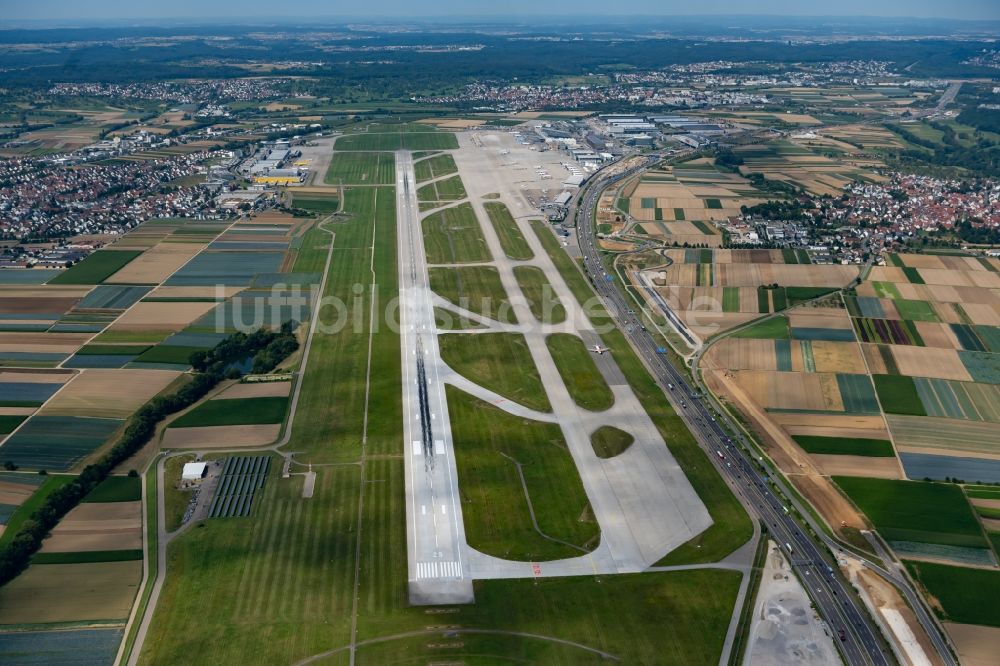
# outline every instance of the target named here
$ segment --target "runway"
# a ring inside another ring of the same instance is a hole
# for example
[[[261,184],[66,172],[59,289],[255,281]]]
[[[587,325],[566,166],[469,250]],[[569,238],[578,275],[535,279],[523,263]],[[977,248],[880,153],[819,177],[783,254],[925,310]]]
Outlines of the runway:
[[[472,585],[464,556],[465,538],[451,432],[444,386],[440,379],[440,362],[432,300],[419,215],[412,157],[408,151],[398,151],[396,155],[398,246],[400,273],[400,313],[405,455],[408,573],[410,602],[416,605],[470,603],[474,600]]]

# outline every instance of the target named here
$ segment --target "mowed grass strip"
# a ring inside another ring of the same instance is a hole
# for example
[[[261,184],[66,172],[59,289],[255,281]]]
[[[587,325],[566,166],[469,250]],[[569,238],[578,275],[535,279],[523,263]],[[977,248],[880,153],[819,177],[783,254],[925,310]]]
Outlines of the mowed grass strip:
[[[384,153],[349,153],[335,152],[324,178],[326,183],[336,185],[340,184],[349,185],[365,184],[370,185],[392,185],[395,181],[395,155]]]
[[[524,237],[516,222],[505,205],[497,202],[488,202],[483,205],[498,236],[506,256],[515,260],[529,260],[533,258],[534,254]]]
[[[956,485],[921,481],[913,481],[837,476],[833,480],[869,518],[884,538],[890,541],[906,541],[957,546],[988,548],[979,523],[960,487]]]
[[[464,309],[504,323],[517,323],[516,316],[511,307],[497,269],[490,266],[459,266],[457,267],[433,267],[429,269],[430,286],[433,291],[450,302]]]
[[[625,452],[634,442],[634,438],[631,434],[613,426],[602,426],[591,434],[591,442],[596,455],[603,459],[612,458]]]
[[[454,436],[456,461],[463,497],[463,514],[469,545],[488,554],[508,559],[538,561],[571,557],[597,546],[600,530],[593,517],[581,480],[558,425],[532,421],[514,416],[448,385],[447,392],[450,419]],[[547,536],[567,542],[576,548],[547,539],[536,531],[531,520],[529,497],[540,530]],[[520,464],[528,497],[522,485],[516,462]]]
[[[513,268],[514,275],[532,313],[537,320],[544,323],[555,324],[564,322],[567,316],[565,308],[556,295],[543,270],[534,266],[521,265]]]
[[[890,441],[878,439],[800,435],[794,435],[793,439],[806,453],[817,454],[849,455],[878,457],[893,457],[895,453]]]
[[[420,182],[447,175],[457,173],[458,169],[451,154],[445,153],[419,160],[414,163],[415,178]]]
[[[50,280],[47,284],[60,284],[93,285],[99,284],[140,255],[142,251],[122,250],[100,250],[95,252]]]
[[[911,574],[937,603],[933,605],[938,616],[951,622],[1000,627],[1000,606],[997,602],[1000,597],[1000,571],[960,567],[928,562],[903,561]]]
[[[544,412],[551,412],[551,406],[523,335],[514,333],[482,333],[478,334],[443,334],[438,337],[442,359],[453,369],[470,380],[504,397],[529,408]]]
[[[547,336],[546,343],[558,370],[568,391],[578,405],[591,411],[603,411],[614,405],[614,397],[607,383],[595,364],[590,352],[578,336],[565,333],[556,333]]]
[[[601,576],[475,581],[475,604],[441,608],[451,625],[513,633],[481,634],[457,634],[447,643],[430,634],[380,642],[358,647],[358,664],[441,663],[444,655],[448,663],[487,664],[518,662],[559,666],[606,663],[610,661],[572,645],[525,635],[530,634],[552,637],[603,650],[623,664],[683,664],[687,666],[718,665],[740,580],[739,572],[715,570]],[[427,611],[415,607],[406,628],[423,631],[429,625]],[[381,634],[399,633],[399,624],[391,624]]]
[[[270,424],[279,423],[283,421],[288,405],[288,397],[259,397],[255,398],[239,398],[220,400],[208,400],[170,423],[170,427],[175,428],[215,426]]]
[[[425,248],[428,264],[473,263],[490,261],[492,257],[482,233],[479,223],[471,204],[466,203],[428,215],[422,220]]]
[[[192,529],[168,548],[168,568],[172,572],[165,582],[142,653],[142,662],[161,664],[188,664],[192,658],[184,643],[190,639],[203,646],[199,658],[216,664],[281,663],[298,660],[349,642],[356,540],[357,499],[361,480],[356,466],[338,467],[318,467],[313,498],[302,499],[303,476],[270,479],[258,493],[253,513],[249,517],[212,519],[205,529]],[[205,592],[210,591],[212,600],[206,608]]]

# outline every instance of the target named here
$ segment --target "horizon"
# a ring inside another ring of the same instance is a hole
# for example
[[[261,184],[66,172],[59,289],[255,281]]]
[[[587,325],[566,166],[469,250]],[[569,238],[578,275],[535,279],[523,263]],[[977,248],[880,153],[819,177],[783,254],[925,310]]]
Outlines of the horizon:
[[[843,12],[816,11],[789,0],[761,0],[748,7],[745,3],[711,0],[701,3],[697,11],[671,7],[648,0],[638,0],[633,5],[637,9],[629,14],[607,12],[606,5],[590,0],[573,3],[557,0],[539,3],[517,2],[509,3],[502,9],[487,5],[473,9],[469,4],[463,6],[460,13],[453,12],[447,3],[428,4],[417,14],[407,14],[413,6],[398,0],[381,0],[365,4],[365,11],[337,10],[315,0],[303,0],[292,14],[287,12],[275,15],[273,5],[259,0],[248,0],[240,6],[240,18],[225,15],[226,7],[206,10],[205,5],[215,4],[188,0],[177,0],[168,11],[161,7],[139,6],[117,0],[97,0],[87,5],[85,14],[77,13],[79,5],[65,0],[40,0],[34,3],[8,8],[0,25],[16,23],[49,24],[84,23],[89,25],[141,21],[226,22],[238,24],[253,22],[296,22],[304,19],[347,22],[361,21],[384,22],[474,22],[508,23],[523,20],[548,20],[583,21],[601,19],[623,22],[650,19],[691,21],[696,20],[752,19],[792,22],[802,20],[900,21],[911,23],[939,20],[978,23],[1000,20],[1000,6],[984,0],[959,0],[948,5],[947,9],[934,2],[909,3],[899,0],[877,0],[873,2],[850,0],[840,3]]]

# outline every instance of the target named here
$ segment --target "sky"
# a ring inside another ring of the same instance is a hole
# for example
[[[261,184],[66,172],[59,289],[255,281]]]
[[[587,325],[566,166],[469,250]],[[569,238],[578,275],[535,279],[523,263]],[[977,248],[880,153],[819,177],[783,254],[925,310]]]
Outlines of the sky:
[[[1000,2],[992,0],[840,0],[830,3],[811,2],[807,0],[632,0],[621,4],[604,0],[487,0],[367,0],[363,2],[345,2],[341,0],[293,0],[289,3],[270,0],[170,0],[155,2],[140,0],[0,0],[0,21],[51,20],[62,22],[84,18],[90,21],[163,18],[186,19],[232,17],[237,23],[241,19],[313,17],[328,20],[365,17],[386,19],[422,16],[487,16],[499,19],[516,16],[574,14],[607,15],[625,7],[630,15],[703,15],[850,16],[941,18],[974,20],[1000,19]]]

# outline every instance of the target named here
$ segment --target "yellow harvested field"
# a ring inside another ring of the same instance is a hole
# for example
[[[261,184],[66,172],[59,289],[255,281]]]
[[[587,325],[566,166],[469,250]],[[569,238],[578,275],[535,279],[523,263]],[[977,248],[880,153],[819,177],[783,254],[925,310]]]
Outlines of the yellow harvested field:
[[[859,476],[889,479],[900,479],[904,478],[899,462],[895,457],[879,457],[844,455],[811,454],[810,456],[818,469],[826,476]]]
[[[913,323],[918,333],[921,337],[926,348],[953,349],[961,349],[961,345],[950,326],[944,323],[915,321]]]
[[[839,411],[843,409],[835,376],[805,373],[754,371],[736,372],[736,380],[740,387],[762,407],[807,410],[834,410]]]
[[[812,341],[811,345],[813,358],[815,365],[815,371],[821,373],[836,373],[865,374],[867,370],[861,353],[857,343],[850,342]]]
[[[900,374],[916,377],[923,377],[964,381],[973,381],[961,360],[956,350],[930,347],[919,347],[900,345],[892,345],[891,350]]]
[[[215,302],[140,302],[124,313],[113,325],[110,330],[181,330],[216,306]]]
[[[289,395],[290,390],[292,385],[291,381],[275,382],[239,383],[227,389],[213,399],[231,399],[265,397],[283,397]]]
[[[0,504],[5,504],[18,506],[24,502],[29,497],[30,497],[37,488],[37,486],[6,481],[0,481]]]
[[[869,274],[868,281],[883,281],[905,283],[909,282],[902,268],[887,266],[873,266]]]
[[[181,372],[167,370],[131,369],[109,369],[91,368],[84,370],[43,406],[39,414],[115,418],[126,418],[148,400],[168,386]]]
[[[1000,509],[1000,499],[992,499],[974,498],[970,498],[971,503],[976,506],[987,508]]]
[[[905,266],[922,269],[945,269],[946,267],[940,256],[923,254],[900,254],[898,256]]]
[[[998,648],[1000,644],[1000,628],[994,627],[944,622],[945,629],[957,648],[961,664],[965,666],[995,666],[997,662]]]
[[[105,283],[134,284],[158,284],[162,282],[206,247],[206,243],[160,243],[142,254],[105,280]]]
[[[32,565],[22,574],[0,589],[0,624],[24,624],[125,619],[128,615],[142,576],[142,561],[96,563]]]
[[[997,305],[975,304],[970,303],[962,306],[972,323],[982,325],[1000,326],[1000,309]]]
[[[816,308],[798,308],[791,310],[788,315],[789,325],[793,328],[815,328],[850,329],[852,325],[847,309],[831,308]]]
[[[773,340],[734,338],[728,338],[711,347],[702,359],[702,367],[714,369],[729,370],[765,370],[776,371],[775,349]]]
[[[93,333],[58,333],[40,332],[36,333],[18,332],[0,332],[0,351],[7,352],[54,352],[71,353],[75,351],[92,337]]]
[[[870,374],[888,374],[888,369],[886,365],[885,360],[882,356],[879,350],[879,345],[875,344],[859,343],[867,365],[867,372]]]
[[[44,540],[41,552],[71,552],[125,550],[140,549],[142,545],[142,536],[141,501],[128,502],[100,503],[83,503],[72,509],[52,531],[50,536]]]
[[[254,425],[218,426],[179,428],[170,428],[166,430],[162,440],[162,446],[166,448],[196,448],[201,449],[262,446],[273,443],[280,433],[281,424],[260,424]]]
[[[4,369],[0,371],[0,382],[39,383],[64,383],[70,379],[76,372],[71,370],[57,369],[48,370],[20,369]]]
[[[984,528],[991,532],[1000,532],[1000,519],[993,519],[982,517],[980,519],[984,526]]]

